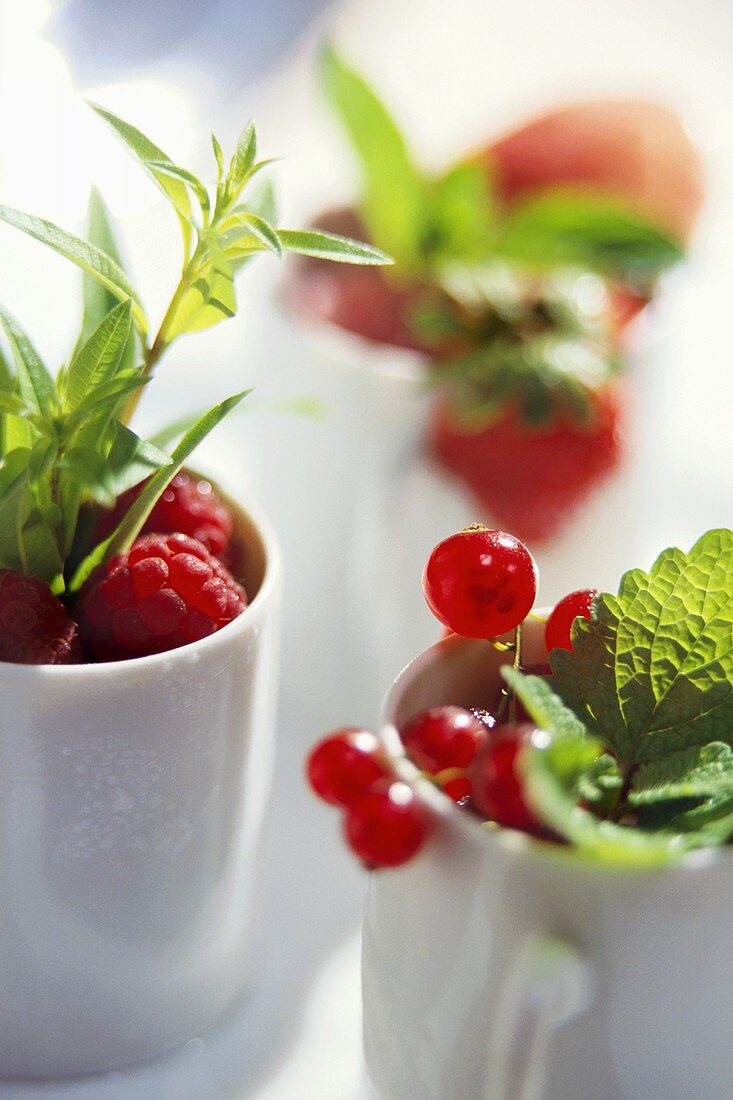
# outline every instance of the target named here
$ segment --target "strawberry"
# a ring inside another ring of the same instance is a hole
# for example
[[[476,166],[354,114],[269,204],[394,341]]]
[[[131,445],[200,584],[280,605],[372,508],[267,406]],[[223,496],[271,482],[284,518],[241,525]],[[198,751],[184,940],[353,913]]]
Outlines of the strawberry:
[[[531,543],[540,544],[556,535],[568,518],[615,469],[623,454],[624,438],[624,400],[621,386],[614,382],[591,394],[592,418],[587,426],[557,411],[547,425],[530,429],[521,414],[512,408],[499,420],[477,431],[470,432],[456,420],[446,402],[437,403],[428,431],[429,448],[441,464],[463,482],[495,523]]]
[[[477,159],[486,161],[503,199],[513,200],[541,190],[564,185],[586,188],[628,200],[642,213],[684,241],[688,239],[702,201],[703,187],[701,162],[678,117],[667,108],[656,103],[641,101],[581,102],[548,112],[490,145]]]

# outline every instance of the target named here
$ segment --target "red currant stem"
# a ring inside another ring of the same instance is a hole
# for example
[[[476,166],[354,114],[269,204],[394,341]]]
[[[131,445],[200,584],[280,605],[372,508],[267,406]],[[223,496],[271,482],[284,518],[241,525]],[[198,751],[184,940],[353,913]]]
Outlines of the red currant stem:
[[[527,617],[527,618],[531,620],[542,624],[546,624],[548,620],[549,616],[547,615],[542,615],[535,612],[530,612]]]
[[[499,652],[508,652],[514,650],[514,643],[504,643],[497,640],[492,640],[491,645]]]
[[[427,776],[430,780],[442,788],[447,784],[456,779],[465,778],[466,770],[458,767],[450,767],[444,769],[437,773]]]
[[[521,666],[522,623],[519,623],[515,630],[514,654],[513,667],[517,671]],[[516,712],[517,708],[516,695],[512,690],[509,711],[509,719],[512,723],[516,722]]]

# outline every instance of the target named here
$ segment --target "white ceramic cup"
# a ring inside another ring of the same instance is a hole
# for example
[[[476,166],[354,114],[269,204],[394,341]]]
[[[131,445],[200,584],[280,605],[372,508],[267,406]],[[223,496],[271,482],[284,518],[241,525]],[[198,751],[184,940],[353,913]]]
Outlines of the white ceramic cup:
[[[415,351],[374,343],[330,324],[299,315],[284,292],[262,303],[254,336],[261,372],[255,385],[258,397],[271,401],[304,392],[323,403],[321,418],[260,418],[258,453],[268,455],[256,474],[257,495],[265,500],[282,541],[287,570],[285,609],[285,692],[295,703],[309,733],[347,721],[374,725],[378,702],[397,669],[436,637],[436,624],[424,604],[419,577],[435,543],[475,521],[492,522],[455,479],[448,476],[426,455],[424,437],[431,397],[425,388],[426,359]],[[542,602],[552,603],[564,595],[568,575],[591,587],[613,587],[624,570],[635,563],[638,472],[633,442],[627,459],[582,508],[555,542],[532,549],[540,568]],[[245,424],[239,430],[243,448],[252,437]]]
[[[733,881],[733,853],[729,850],[692,852],[675,868],[642,872],[602,867],[559,845],[535,842],[513,830],[486,830],[479,819],[460,811],[403,757],[397,727],[422,708],[438,704],[487,705],[497,689],[499,656],[486,644],[451,638],[424,652],[399,676],[385,702],[382,737],[403,779],[413,784],[434,812],[435,832],[418,858],[400,870],[372,874],[365,916],[363,944],[364,1033],[368,1071],[381,1100],[692,1100],[723,1100],[733,1089],[733,1025],[730,1012],[733,960],[729,942]],[[542,626],[527,623],[524,657],[530,662],[543,659]]]
[[[259,834],[270,776],[277,665],[280,577],[279,548],[268,522],[257,512],[229,502],[235,511],[235,538],[244,551],[242,573],[251,601],[241,616],[211,637],[160,655],[106,664],[59,667],[0,665],[0,1077],[75,1075],[111,1069],[147,1059],[199,1035],[242,996],[248,976],[249,923]]]

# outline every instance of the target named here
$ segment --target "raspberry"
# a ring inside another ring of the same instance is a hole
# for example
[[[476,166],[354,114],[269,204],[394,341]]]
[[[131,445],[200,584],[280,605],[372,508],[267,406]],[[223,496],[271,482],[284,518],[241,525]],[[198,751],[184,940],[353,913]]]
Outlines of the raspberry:
[[[38,577],[20,574],[9,569],[0,569],[0,661],[24,664],[61,664],[78,663],[82,658],[77,625],[70,617],[65,606],[51,591],[47,584]]]
[[[94,660],[109,661],[143,656],[176,648],[214,633],[237,617],[247,605],[247,594],[221,563],[199,541],[179,533],[165,535],[151,534],[139,538],[128,552],[117,557],[92,575],[81,593],[78,620],[85,650]]]
[[[198,540],[217,558],[227,561],[233,530],[233,517],[208,481],[193,477],[183,470],[174,477],[152,510],[143,528],[143,533],[184,534]],[[140,492],[140,486],[136,486],[120,496],[113,510],[100,523],[99,537],[103,538],[110,534],[122,519]]]

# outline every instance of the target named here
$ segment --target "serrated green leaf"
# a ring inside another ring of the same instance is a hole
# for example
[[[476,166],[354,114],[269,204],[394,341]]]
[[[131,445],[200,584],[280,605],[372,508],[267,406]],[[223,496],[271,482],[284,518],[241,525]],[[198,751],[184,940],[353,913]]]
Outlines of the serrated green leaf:
[[[277,232],[284,251],[322,259],[359,265],[384,265],[394,263],[392,259],[379,249],[367,244],[339,235],[313,230],[295,230],[278,228]]]
[[[126,122],[104,107],[87,100],[88,105],[105,121],[128,149],[173,206],[178,216],[183,235],[184,255],[188,254],[191,238],[191,206],[187,187],[183,181],[153,167],[155,163],[173,167],[172,159],[136,127]]]
[[[646,287],[664,271],[684,257],[679,243],[626,207],[622,202],[572,190],[555,189],[524,203],[508,215],[496,245],[496,254],[507,259],[541,267],[575,265],[620,279],[629,284]]]
[[[667,755],[660,759],[640,766],[633,774],[632,785],[628,798],[630,805],[639,806],[681,799],[719,800],[733,797],[733,751],[730,745],[720,742],[712,742],[705,745],[692,747]]]
[[[623,575],[617,598],[603,593],[594,602],[590,621],[577,618],[572,628],[573,651],[553,650],[550,660],[558,693],[594,735],[599,737],[625,768],[657,760],[673,752],[714,741],[733,741],[733,531],[725,529],[710,531],[699,540],[687,555],[675,548],[662,552],[648,574],[636,569]]]
[[[242,401],[249,391],[244,391],[225,400],[206,413],[183,437],[170,457],[170,464],[158,470],[152,476],[111,535],[92,550],[79,565],[69,587],[70,592],[76,592],[93,571],[97,567],[116,555],[125,551],[138,535],[152,509],[172,478],[176,475],[192,452],[232,409]]]
[[[540,728],[554,735],[566,738],[587,738],[588,731],[573,711],[566,706],[545,677],[526,674],[508,665],[502,667],[501,672],[505,681]]]
[[[255,125],[250,121],[242,132],[238,140],[236,153],[233,159],[230,171],[230,180],[234,188],[238,186],[246,177],[255,160],[257,149],[257,139]]]
[[[393,119],[367,82],[344,62],[332,47],[326,47],[322,53],[321,68],[322,83],[326,96],[342,122],[358,156],[364,179],[363,215],[372,241],[397,259],[403,270],[420,270],[423,263],[422,253],[429,222],[427,189],[421,174],[413,164],[403,136]]]
[[[644,870],[667,865],[679,859],[690,843],[679,836],[645,832],[639,829],[600,820],[577,804],[581,779],[593,765],[601,750],[600,743],[591,739],[550,737],[532,746],[523,754],[521,764],[525,794],[532,808],[539,818],[567,840],[582,854],[602,863],[628,869]]]
[[[135,322],[143,337],[147,331],[147,319],[138,295],[117,263],[93,244],[83,241],[50,222],[0,204],[0,220],[22,231],[43,243],[78,266],[101,283],[119,300],[132,299]]]
[[[64,387],[65,407],[70,411],[84,406],[90,394],[94,394],[100,384],[108,382],[115,376],[130,334],[132,322],[132,304],[129,299],[114,306],[73,357],[66,375]]]
[[[19,392],[25,404],[46,418],[51,417],[55,404],[55,385],[52,377],[48,371],[26,333],[10,313],[0,306],[0,325],[4,330],[14,358]]]

